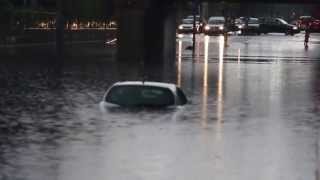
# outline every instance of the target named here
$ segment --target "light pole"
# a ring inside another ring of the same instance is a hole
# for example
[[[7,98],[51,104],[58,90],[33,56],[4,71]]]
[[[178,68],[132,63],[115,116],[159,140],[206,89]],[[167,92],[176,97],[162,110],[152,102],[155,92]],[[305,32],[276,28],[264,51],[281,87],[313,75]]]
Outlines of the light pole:
[[[193,18],[193,33],[192,40],[193,38],[192,43],[193,43],[192,48],[192,55],[194,58],[195,54],[195,49],[196,33],[197,29],[196,31],[196,16],[199,4],[198,0],[194,0],[192,4]]]
[[[57,9],[56,26],[56,48],[58,59],[61,59],[63,54],[64,46],[64,11],[63,0],[57,0]]]

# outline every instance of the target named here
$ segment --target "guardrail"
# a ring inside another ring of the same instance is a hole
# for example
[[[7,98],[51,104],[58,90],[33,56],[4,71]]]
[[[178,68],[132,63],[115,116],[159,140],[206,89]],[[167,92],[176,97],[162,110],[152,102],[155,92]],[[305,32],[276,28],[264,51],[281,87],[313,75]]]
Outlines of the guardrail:
[[[3,37],[1,38],[0,36],[0,45],[8,45],[32,43],[48,43],[55,42],[56,33],[55,28],[26,28],[22,33]],[[116,36],[117,29],[115,28],[81,28],[77,29],[66,29],[65,32],[64,37],[66,42],[81,41],[107,41],[107,40],[115,38]]]

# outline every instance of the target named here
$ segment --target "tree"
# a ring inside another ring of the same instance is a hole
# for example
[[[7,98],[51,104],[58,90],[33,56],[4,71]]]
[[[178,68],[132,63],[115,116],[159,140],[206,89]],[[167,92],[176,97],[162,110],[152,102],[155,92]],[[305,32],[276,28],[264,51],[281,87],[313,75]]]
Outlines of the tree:
[[[7,17],[11,17],[13,14],[14,7],[12,3],[8,0],[1,0],[0,3],[0,18],[1,24],[8,23],[10,23],[10,18]]]
[[[12,4],[9,0],[0,0],[0,34],[0,40],[10,32],[12,22],[12,18],[14,11],[13,13],[14,8]]]
[[[102,20],[107,19],[111,17],[113,13],[113,0],[69,0],[64,2],[65,11],[67,18],[75,19],[73,18],[88,20]]]

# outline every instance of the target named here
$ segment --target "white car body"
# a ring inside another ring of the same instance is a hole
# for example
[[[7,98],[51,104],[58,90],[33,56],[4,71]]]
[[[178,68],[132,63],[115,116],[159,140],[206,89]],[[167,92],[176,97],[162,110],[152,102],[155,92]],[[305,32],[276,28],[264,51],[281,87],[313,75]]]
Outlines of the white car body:
[[[210,17],[208,21],[208,24],[206,25],[204,30],[205,34],[219,34],[224,32],[225,26],[224,28],[225,24],[225,18],[221,16],[212,16],[214,17]]]
[[[187,19],[183,19],[181,24],[178,27],[178,33],[192,33],[193,31],[193,18],[185,18]],[[200,27],[200,23],[197,19],[195,23],[196,25],[196,32],[199,32]]]
[[[119,106],[118,104],[114,104],[106,101],[106,99],[109,93],[114,87],[125,86],[139,86],[144,87],[142,86],[151,87],[157,87],[164,88],[168,90],[173,94],[174,100],[174,104],[171,105],[173,106],[177,106],[184,105],[182,104],[181,103],[181,93],[179,97],[179,95],[178,91],[181,91],[179,87],[178,87],[174,84],[158,82],[153,82],[145,81],[147,82],[137,81],[126,81],[122,82],[118,82],[112,85],[107,91],[104,95],[103,98],[102,102],[104,105],[111,106]],[[182,91],[184,98],[186,98],[184,94]],[[186,101],[184,104],[186,103],[188,101],[185,99]]]

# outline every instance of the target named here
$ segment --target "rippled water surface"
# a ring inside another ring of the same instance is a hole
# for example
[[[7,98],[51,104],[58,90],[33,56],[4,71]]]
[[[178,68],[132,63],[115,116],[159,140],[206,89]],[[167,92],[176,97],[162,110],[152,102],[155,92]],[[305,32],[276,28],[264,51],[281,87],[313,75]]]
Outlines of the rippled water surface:
[[[106,89],[115,81],[140,79],[143,67],[117,63],[113,60],[103,59],[60,64],[7,62],[0,65],[0,90],[1,94],[0,109],[0,179],[17,180],[104,180],[109,179],[152,180],[185,179],[257,180],[294,180],[315,179],[319,158],[317,154],[319,144],[320,106],[320,63],[313,46],[306,52],[303,48],[300,53],[283,55],[277,50],[270,50],[270,56],[263,54],[265,46],[260,44],[254,55],[248,51],[243,53],[246,46],[242,46],[243,39],[233,39],[235,45],[223,46],[217,36],[203,40],[196,60],[190,60],[190,51],[184,49],[189,44],[188,39],[177,41],[177,60],[169,65],[157,65],[144,67],[145,73],[153,80],[175,83],[183,88],[190,100],[188,105],[174,109],[115,109],[102,113],[99,103]],[[255,36],[247,41],[255,41]],[[295,43],[291,48],[299,48]]]

